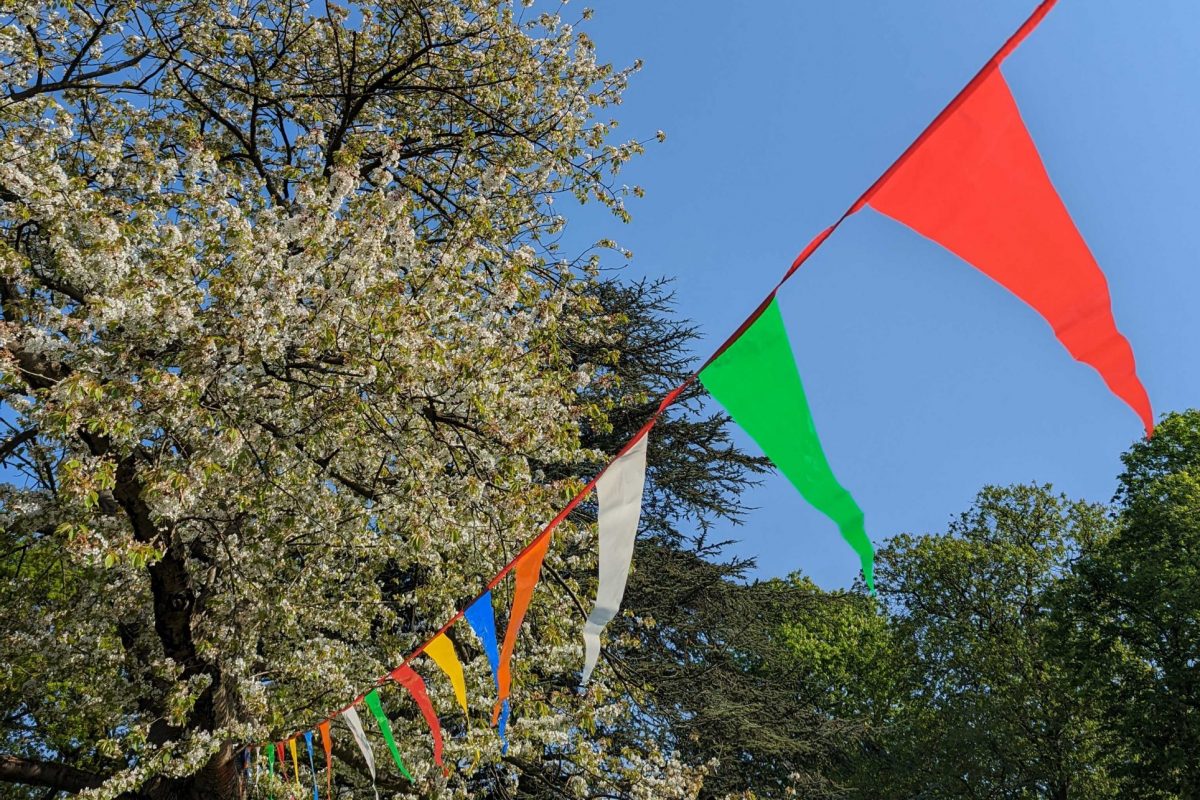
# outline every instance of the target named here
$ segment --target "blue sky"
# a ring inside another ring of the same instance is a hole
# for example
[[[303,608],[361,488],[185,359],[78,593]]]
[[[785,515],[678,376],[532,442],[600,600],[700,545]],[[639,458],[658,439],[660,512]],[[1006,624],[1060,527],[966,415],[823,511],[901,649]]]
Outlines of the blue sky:
[[[645,60],[617,115],[623,138],[646,138],[663,128],[669,137],[622,171],[622,181],[646,187],[646,198],[631,201],[632,224],[623,225],[562,205],[580,241],[612,236],[635,253],[626,277],[676,276],[680,312],[699,323],[706,355],[752,310],[810,238],[831,222],[889,165],[1034,8],[1035,0],[956,0],[727,3],[595,0],[596,18],[587,25],[602,58],[620,64]],[[981,274],[929,241],[868,210],[850,219],[786,286],[779,297],[826,452],[838,476],[862,504],[876,544],[897,533],[939,531],[987,484],[1045,481],[1074,497],[1105,501],[1113,494],[1120,453],[1142,433],[1136,415],[1108,392],[1095,372],[1071,359],[1039,316]],[[1109,279],[1117,323],[1131,341],[1156,413],[1199,406],[1200,255],[1200,91],[1200,5],[1193,0],[1063,0],[1003,68],[1054,183]],[[828,520],[808,507],[781,476],[774,476],[747,498],[756,508],[743,527],[720,531],[741,540],[736,552],[758,557],[761,577],[801,570],[829,589],[851,583],[857,560]]]

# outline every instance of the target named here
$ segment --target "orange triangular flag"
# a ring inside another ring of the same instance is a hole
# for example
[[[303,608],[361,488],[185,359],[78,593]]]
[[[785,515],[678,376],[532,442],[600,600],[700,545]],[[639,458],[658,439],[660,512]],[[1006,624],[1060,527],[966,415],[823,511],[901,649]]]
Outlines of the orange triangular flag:
[[[318,728],[325,756],[327,783],[327,790],[330,797],[333,798],[332,787],[332,747],[331,728],[329,720],[319,724]]]
[[[541,566],[550,542],[548,534],[533,543],[517,562],[514,569],[515,583],[513,602],[502,647],[497,674],[498,698],[495,704],[492,723],[494,726],[498,721],[503,704],[510,694],[511,679],[510,664],[516,641],[523,619],[531,601],[533,592],[540,575]]]

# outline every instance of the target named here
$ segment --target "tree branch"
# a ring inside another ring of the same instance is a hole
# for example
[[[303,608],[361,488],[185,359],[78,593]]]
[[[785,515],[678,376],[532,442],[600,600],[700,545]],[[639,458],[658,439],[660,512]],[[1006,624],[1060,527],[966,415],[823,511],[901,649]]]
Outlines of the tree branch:
[[[107,65],[77,76],[72,79],[66,79],[38,84],[23,90],[9,92],[7,106],[40,94],[71,89],[95,89],[102,88],[90,83],[96,79],[116,73],[136,65],[151,52],[146,49],[123,61]]]
[[[30,428],[12,436],[2,444],[0,444],[0,463],[2,463],[17,450],[20,446],[36,437],[39,431],[38,427],[35,426]]]
[[[0,782],[15,783],[33,786],[46,787],[73,793],[100,786],[104,781],[103,777],[94,773],[66,765],[29,759],[8,755],[0,755]]]

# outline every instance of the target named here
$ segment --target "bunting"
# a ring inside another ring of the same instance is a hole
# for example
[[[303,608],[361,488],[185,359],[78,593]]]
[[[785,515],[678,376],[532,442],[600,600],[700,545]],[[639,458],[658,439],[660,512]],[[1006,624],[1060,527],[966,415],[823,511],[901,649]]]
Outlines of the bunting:
[[[586,685],[597,663],[600,651],[600,633],[617,612],[623,596],[631,563],[640,514],[645,479],[648,432],[641,435],[633,446],[608,466],[597,481],[599,543],[598,588],[594,606],[584,626],[585,658],[580,685]]]
[[[375,718],[391,755],[400,773],[409,781],[413,780],[402,759],[394,736],[390,722],[383,711],[377,690],[373,689],[364,696],[364,701]]]
[[[469,715],[463,668],[459,660],[453,644],[445,633],[438,633],[426,646],[424,651],[450,680],[456,699],[463,711],[464,715]]]
[[[466,608],[464,616],[480,641],[485,654],[488,659],[497,688],[499,690],[499,655],[497,643],[495,619],[491,593],[489,589]],[[506,724],[511,710],[506,699],[502,704],[498,727],[498,734],[501,740],[502,753],[507,752]]]
[[[376,800],[380,797],[376,785],[376,770],[373,753],[362,726],[361,720],[354,707],[350,706],[342,712],[341,716],[362,754],[370,776]]]
[[[448,775],[448,770],[443,761],[443,738],[439,719],[428,696],[425,684],[422,678],[406,664],[402,664],[390,673],[390,677],[408,691],[416,703],[430,729],[434,744],[434,759],[436,764],[442,768],[444,773]]]
[[[427,654],[451,682],[458,705],[469,715],[463,669],[447,630],[462,617],[468,621],[488,658],[497,691],[492,718],[506,753],[512,655],[555,528],[596,488],[599,510],[598,593],[584,628],[585,655],[580,683],[587,684],[599,658],[601,633],[620,607],[630,567],[644,489],[648,433],[662,414],[698,379],[810,504],[831,519],[859,558],[867,588],[874,593],[873,549],[860,506],[835,477],[819,438],[776,298],[777,291],[850,216],[868,207],[935,241],[1013,293],[1044,318],[1072,357],[1096,369],[1111,391],[1138,414],[1149,436],[1153,429],[1152,407],[1138,374],[1131,346],[1116,326],[1106,279],[1053,186],[999,66],[1050,11],[1057,0],[1046,0],[889,169],[838,218],[807,245],[767,297],[701,369],[667,394],[651,417],[601,474],[591,480],[514,559],[487,582],[486,589],[387,676],[408,690],[431,728],[436,762],[445,770],[441,727],[421,677],[407,665],[416,655]],[[491,590],[511,571],[516,581],[502,648],[498,648]],[[374,716],[400,773],[411,782],[375,688],[361,698]],[[374,786],[376,771],[373,754],[353,704],[339,713],[362,753]],[[327,791],[333,797],[331,716],[317,726],[325,754]],[[277,760],[283,781],[288,780],[283,741],[265,744],[268,775],[274,777]],[[317,800],[318,792],[311,730],[304,732]],[[294,733],[288,741],[299,788],[299,768]],[[262,747],[254,747],[254,780],[261,770]]]
[[[701,383],[763,451],[808,502],[835,522],[841,534],[858,556],[868,589],[874,593],[873,547],[865,531],[863,513],[851,495],[838,482],[825,456],[815,427],[776,299],[772,298],[758,318],[698,373]]]
[[[521,625],[532,598],[533,591],[539,578],[542,564],[550,542],[550,535],[545,535],[536,540],[519,556],[514,568],[515,578],[514,595],[497,671],[498,698],[494,706],[492,724],[496,725],[502,710],[510,694],[511,680],[510,664]]]

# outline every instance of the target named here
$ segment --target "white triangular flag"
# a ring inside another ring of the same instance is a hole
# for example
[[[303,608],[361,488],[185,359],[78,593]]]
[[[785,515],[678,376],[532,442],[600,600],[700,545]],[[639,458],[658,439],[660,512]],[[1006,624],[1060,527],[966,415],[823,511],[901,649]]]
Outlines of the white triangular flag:
[[[646,466],[647,432],[625,453],[613,462],[597,481],[599,544],[599,583],[595,605],[584,626],[585,658],[581,686],[587,683],[597,663],[600,651],[600,632],[617,613],[626,585],[640,516]]]
[[[376,774],[373,752],[367,739],[356,710],[352,706],[341,713],[342,717],[361,751],[368,768],[371,777],[376,799],[379,798],[378,790],[375,786]]]

